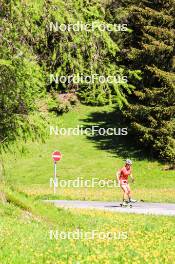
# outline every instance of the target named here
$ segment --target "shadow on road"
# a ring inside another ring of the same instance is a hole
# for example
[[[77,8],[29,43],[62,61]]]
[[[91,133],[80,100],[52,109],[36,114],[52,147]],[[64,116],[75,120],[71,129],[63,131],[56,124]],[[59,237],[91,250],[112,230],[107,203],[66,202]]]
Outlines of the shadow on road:
[[[117,208],[122,206],[119,205],[115,205],[117,206],[104,206],[104,208]]]

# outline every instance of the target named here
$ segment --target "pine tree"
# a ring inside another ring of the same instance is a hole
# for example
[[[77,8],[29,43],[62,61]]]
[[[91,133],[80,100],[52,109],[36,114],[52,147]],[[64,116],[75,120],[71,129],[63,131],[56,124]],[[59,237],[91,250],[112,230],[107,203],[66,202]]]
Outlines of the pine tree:
[[[132,33],[125,43],[125,64],[129,65],[132,69],[140,69],[142,72],[142,81],[135,83],[137,88],[129,99],[129,104],[127,108],[124,112],[124,115],[130,123],[132,129],[138,141],[143,146],[147,147],[156,157],[173,162],[175,161],[175,21],[174,17],[175,11],[175,0],[142,0],[138,6],[132,5],[129,9],[128,22],[132,30]]]

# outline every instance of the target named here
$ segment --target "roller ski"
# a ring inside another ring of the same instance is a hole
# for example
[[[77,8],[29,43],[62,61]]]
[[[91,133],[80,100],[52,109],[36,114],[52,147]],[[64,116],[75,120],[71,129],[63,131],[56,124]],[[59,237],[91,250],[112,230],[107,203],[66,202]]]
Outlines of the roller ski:
[[[126,207],[132,208],[132,204],[131,203],[127,201],[122,201],[124,202],[119,205],[123,208],[128,208]]]
[[[134,199],[130,199],[129,202],[130,203],[132,204],[133,203],[139,202],[138,201]]]

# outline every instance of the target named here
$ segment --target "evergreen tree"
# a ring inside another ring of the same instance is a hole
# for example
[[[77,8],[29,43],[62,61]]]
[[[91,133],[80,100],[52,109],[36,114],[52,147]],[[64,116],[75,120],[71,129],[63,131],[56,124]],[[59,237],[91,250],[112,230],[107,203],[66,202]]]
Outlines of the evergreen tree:
[[[22,25],[19,25],[13,17],[12,5],[9,1],[5,1],[0,6],[2,12],[0,12],[0,150],[9,142],[14,141],[17,136],[21,136],[25,130],[26,133],[32,126],[31,122],[29,125],[28,116],[29,112],[35,110],[35,101],[43,92],[45,86],[44,75],[41,68],[38,64],[30,46],[25,40],[25,36],[20,34],[18,28],[22,28]]]
[[[77,91],[82,101],[86,103],[103,105],[109,103],[115,103],[121,108],[126,101],[125,94],[132,91],[133,87],[129,82],[125,81],[127,74],[123,65],[115,62],[119,60],[119,44],[112,37],[115,31],[112,26],[111,31],[101,30],[98,28],[102,24],[106,26],[111,22],[106,20],[106,6],[108,1],[95,0],[91,1],[87,0],[69,0],[65,1],[59,0],[18,1],[14,0],[10,1],[9,0],[0,2],[0,142],[7,142],[15,140],[18,128],[26,121],[32,112],[37,109],[37,100],[42,96],[50,98],[49,92],[53,90],[59,93]],[[96,80],[92,83],[81,82],[76,84],[65,82],[65,83],[50,81],[50,74],[66,77],[75,75],[90,76],[96,75],[104,77],[120,75],[119,82],[115,81],[105,82]],[[51,25],[56,24],[63,26],[77,24],[77,22],[81,22],[85,24],[95,23],[94,30],[87,31],[83,30],[51,30]],[[54,107],[58,108],[54,105],[60,103],[53,100]],[[116,34],[119,40],[120,34]]]
[[[142,0],[139,5],[133,5],[129,7],[128,24],[133,31],[131,35],[125,43],[124,58],[125,64],[134,69],[140,69],[142,72],[142,81],[134,82],[137,88],[129,98],[129,104],[125,110],[124,115],[130,123],[134,133],[139,142],[146,147],[153,153],[161,159],[171,161],[175,161],[175,41],[175,20],[174,16],[175,12],[175,0]]]

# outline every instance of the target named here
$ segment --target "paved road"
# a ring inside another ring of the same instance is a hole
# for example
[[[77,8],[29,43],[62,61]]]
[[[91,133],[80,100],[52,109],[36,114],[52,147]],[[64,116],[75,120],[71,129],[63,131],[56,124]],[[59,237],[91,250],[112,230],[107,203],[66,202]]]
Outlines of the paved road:
[[[175,204],[161,203],[154,203],[138,202],[134,204],[132,208],[121,208],[120,206],[120,202],[109,202],[89,201],[80,201],[74,200],[76,201],[70,200],[71,201],[65,200],[48,200],[45,202],[49,202],[55,204],[56,207],[67,208],[72,208],[91,209],[102,210],[106,211],[119,212],[130,213],[143,214],[162,215],[175,216]]]

